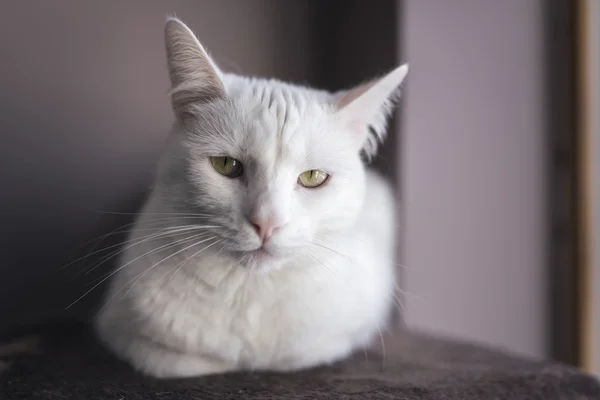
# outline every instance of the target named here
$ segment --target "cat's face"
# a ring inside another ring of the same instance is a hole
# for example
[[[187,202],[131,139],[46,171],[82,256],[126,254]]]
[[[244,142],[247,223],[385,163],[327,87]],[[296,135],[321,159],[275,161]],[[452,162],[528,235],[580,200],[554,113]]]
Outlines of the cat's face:
[[[383,137],[388,100],[406,74],[406,68],[396,70],[382,79],[340,94],[331,94],[274,81],[251,79],[221,73],[188,29],[180,21],[172,20],[167,23],[166,38],[171,78],[173,106],[178,118],[175,144],[182,150],[172,153],[184,156],[184,163],[173,162],[170,168],[181,168],[180,173],[168,174],[169,178],[186,180],[185,185],[169,185],[188,188],[185,193],[192,212],[202,213],[212,235],[218,238],[221,250],[237,260],[242,266],[256,270],[270,270],[295,257],[311,257],[311,249],[320,246],[333,234],[348,229],[356,220],[365,199],[365,172],[360,152],[374,155],[377,140]]]
[[[351,133],[337,121],[330,107],[309,93],[294,93],[294,88],[274,83],[257,82],[249,83],[240,78],[225,79],[229,83],[228,100],[214,102],[186,121],[185,129],[188,178],[194,188],[194,200],[202,212],[210,214],[206,224],[218,226],[212,230],[221,240],[221,244],[245,266],[257,269],[275,266],[288,258],[301,255],[310,258],[310,248],[325,240],[328,234],[347,228],[354,222],[364,200],[364,168]]]

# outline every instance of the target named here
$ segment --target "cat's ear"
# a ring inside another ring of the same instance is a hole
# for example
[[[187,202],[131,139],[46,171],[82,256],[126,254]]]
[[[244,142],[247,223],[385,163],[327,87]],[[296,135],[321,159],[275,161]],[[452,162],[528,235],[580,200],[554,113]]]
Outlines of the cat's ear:
[[[184,23],[175,18],[169,18],[166,23],[165,30],[165,41],[168,70],[171,82],[171,100],[174,111],[180,117],[190,111],[190,105],[208,102],[225,97],[225,89],[221,78],[222,74],[216,64],[210,57],[193,33]]]
[[[346,124],[348,128],[356,134],[357,144],[369,160],[376,154],[378,145],[385,137],[388,119],[395,101],[399,96],[399,89],[408,72],[408,64],[404,64],[382,77],[341,92],[335,94],[335,100],[337,109],[336,113],[342,123]]]

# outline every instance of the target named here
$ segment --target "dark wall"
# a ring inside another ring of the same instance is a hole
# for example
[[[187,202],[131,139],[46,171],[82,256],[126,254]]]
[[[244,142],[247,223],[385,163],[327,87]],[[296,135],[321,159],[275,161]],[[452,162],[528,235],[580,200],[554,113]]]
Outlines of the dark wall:
[[[131,221],[151,181],[157,155],[168,132],[172,117],[166,93],[168,88],[163,45],[163,26],[166,15],[176,14],[190,26],[224,69],[251,75],[272,76],[301,83],[320,84],[335,90],[394,66],[395,48],[370,50],[362,60],[352,64],[347,54],[354,51],[345,39],[361,37],[358,32],[352,33],[359,25],[359,2],[285,0],[266,0],[84,2],[64,0],[59,2],[1,2],[0,7],[0,178],[1,185],[0,216],[0,332],[15,325],[61,318],[85,318],[102,293],[101,286],[68,309],[64,308],[98,283],[113,265],[108,261],[88,275],[84,272],[108,252],[93,254],[81,262],[64,267],[78,257],[123,240],[125,232],[109,237],[99,244],[91,241]],[[385,42],[392,31],[389,27],[378,32],[371,28],[366,36],[377,42]],[[395,1],[380,2],[392,7]],[[344,20],[350,14],[350,24]]]
[[[579,2],[565,2],[558,0],[551,0],[546,3],[545,14],[545,50],[546,64],[545,99],[548,152],[547,161],[548,180],[549,222],[547,250],[550,271],[548,296],[549,308],[549,355],[553,359],[574,365],[581,365],[581,331],[582,306],[579,302],[581,263],[579,248],[580,242],[578,221],[582,210],[578,209],[581,172],[579,168],[578,152],[580,127],[577,126],[578,110],[576,87],[577,55],[577,19]]]

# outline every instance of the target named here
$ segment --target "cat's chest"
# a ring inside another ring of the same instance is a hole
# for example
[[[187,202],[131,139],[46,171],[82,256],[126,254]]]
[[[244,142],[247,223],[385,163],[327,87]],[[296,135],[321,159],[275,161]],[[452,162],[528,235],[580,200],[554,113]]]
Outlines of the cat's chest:
[[[318,271],[313,274],[284,274],[273,276],[248,276],[238,279],[233,278],[215,290],[207,291],[202,288],[197,288],[193,295],[184,300],[188,313],[195,316],[202,315],[211,318],[213,324],[220,324],[242,329],[246,332],[263,331],[290,333],[285,331],[301,332],[303,327],[310,328],[310,324],[322,324],[322,320],[331,320],[340,314],[338,308],[344,305],[351,306],[351,291],[356,292],[356,282],[351,282],[348,278],[339,275],[335,277],[325,271]],[[198,329],[207,328],[199,324]]]
[[[379,297],[363,279],[346,274],[333,275],[329,272],[321,271],[318,275],[293,274],[271,277],[248,277],[238,280],[233,277],[216,290],[210,291],[205,288],[190,288],[189,294],[169,303],[162,314],[166,317],[162,322],[165,332],[187,349],[194,351],[209,351],[219,355],[228,354],[232,360],[238,362],[243,359],[256,360],[259,354],[266,362],[281,355],[301,352],[315,345],[320,340],[359,330],[361,326],[369,324],[368,320],[376,317],[381,306],[368,300]]]

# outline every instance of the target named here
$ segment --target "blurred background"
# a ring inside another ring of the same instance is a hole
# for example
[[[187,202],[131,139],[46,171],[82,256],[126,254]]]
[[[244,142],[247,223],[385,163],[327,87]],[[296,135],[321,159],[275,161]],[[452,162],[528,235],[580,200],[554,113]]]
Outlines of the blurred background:
[[[89,275],[81,272],[109,254],[100,252],[71,265],[77,258],[122,241],[124,232],[106,237],[101,244],[91,241],[131,221],[150,185],[157,155],[172,123],[163,42],[163,26],[166,16],[175,14],[190,26],[225,71],[287,80],[334,90],[354,85],[408,61],[411,68],[399,110],[376,164],[397,186],[400,216],[400,286],[403,293],[402,321],[411,328],[485,343],[537,358],[550,358],[598,371],[600,359],[600,268],[595,254],[600,245],[594,232],[598,223],[595,171],[599,154],[597,114],[600,7],[597,1],[491,0],[419,0],[366,2],[358,0],[268,0],[81,2],[75,0],[0,2],[0,235],[0,334],[24,325],[89,318],[102,294],[102,285],[68,308],[111,269],[109,261]]]

